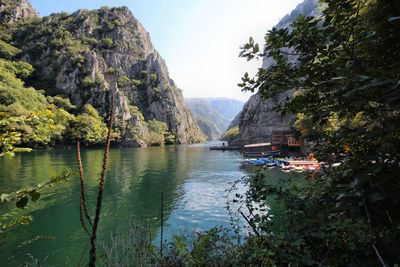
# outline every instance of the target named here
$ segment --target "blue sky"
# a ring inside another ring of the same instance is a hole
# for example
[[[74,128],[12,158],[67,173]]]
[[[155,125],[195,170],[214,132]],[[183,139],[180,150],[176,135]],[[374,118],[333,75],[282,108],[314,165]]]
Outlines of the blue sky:
[[[249,36],[253,36],[257,42],[262,42],[265,32],[276,24],[285,15],[303,0],[59,0],[55,1],[45,0],[29,0],[42,16],[57,12],[65,11],[70,13],[80,9],[95,9],[105,6],[127,6],[150,34],[153,44],[167,62],[171,77],[183,91],[185,97],[228,97],[245,100],[252,94],[240,92],[242,91],[236,86],[244,72],[255,73],[261,62],[247,62],[243,59],[238,58],[239,47],[247,41]]]

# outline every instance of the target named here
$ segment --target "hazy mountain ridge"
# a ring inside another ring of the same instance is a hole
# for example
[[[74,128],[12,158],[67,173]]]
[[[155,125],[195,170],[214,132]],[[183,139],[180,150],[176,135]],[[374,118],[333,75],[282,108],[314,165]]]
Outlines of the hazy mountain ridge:
[[[197,123],[200,127],[209,140],[218,139],[228,128],[230,123],[234,118],[241,110],[245,102],[238,100],[226,98],[187,98],[185,100],[189,108],[194,116]]]

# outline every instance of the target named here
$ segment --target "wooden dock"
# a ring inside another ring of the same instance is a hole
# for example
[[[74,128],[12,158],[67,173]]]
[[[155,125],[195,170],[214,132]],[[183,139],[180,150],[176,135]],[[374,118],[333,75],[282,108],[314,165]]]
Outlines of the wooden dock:
[[[223,146],[213,146],[208,149],[213,150],[226,151],[239,150],[241,149],[241,147],[224,146]]]

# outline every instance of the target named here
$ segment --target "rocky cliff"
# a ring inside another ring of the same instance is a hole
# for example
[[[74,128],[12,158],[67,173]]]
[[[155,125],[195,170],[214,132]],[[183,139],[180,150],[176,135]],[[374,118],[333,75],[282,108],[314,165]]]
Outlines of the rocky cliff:
[[[33,7],[30,3],[25,0],[0,0],[0,23],[14,23],[20,20],[34,19],[39,17],[38,13]]]
[[[235,145],[256,142],[270,141],[272,131],[286,131],[290,130],[294,119],[294,114],[282,114],[275,109],[294,94],[294,89],[288,88],[288,91],[267,99],[262,98],[260,94],[258,93],[252,96],[244,106],[240,114],[239,123],[236,122],[232,122],[230,127],[238,124],[240,131],[237,139],[231,143]],[[280,28],[290,28],[291,23],[301,14],[306,16],[315,14],[318,3],[318,0],[305,0],[300,4],[289,14],[284,17],[275,27]],[[267,57],[263,59],[263,68],[267,68],[274,64],[273,60]],[[295,61],[296,59],[292,56],[288,61]]]
[[[127,7],[111,8],[104,7],[98,10],[80,10],[72,14],[64,13],[53,14],[19,26],[14,33],[14,43],[22,50],[21,59],[30,62],[35,68],[35,74],[28,82],[36,88],[42,88],[50,95],[61,95],[69,98],[78,108],[82,108],[86,104],[91,104],[99,111],[101,115],[106,116],[112,92],[115,97],[117,125],[122,137],[121,142],[126,145],[144,145],[140,137],[145,130],[145,121],[154,120],[165,122],[170,131],[175,135],[178,143],[189,143],[201,141],[203,136],[186,106],[181,92],[169,76],[167,66],[162,58],[152,45],[149,35]],[[17,6],[17,10],[25,10],[24,6],[29,5],[25,0],[21,0]],[[32,14],[26,11],[22,14]]]

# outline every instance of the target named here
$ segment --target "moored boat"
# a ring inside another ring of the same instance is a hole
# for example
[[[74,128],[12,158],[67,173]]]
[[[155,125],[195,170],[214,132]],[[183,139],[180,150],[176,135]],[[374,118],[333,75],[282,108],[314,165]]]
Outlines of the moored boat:
[[[274,151],[255,152],[242,152],[243,157],[259,158],[268,157],[275,157],[280,156],[280,150],[276,150]]]

